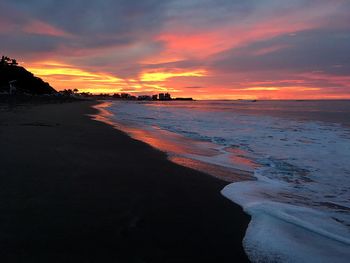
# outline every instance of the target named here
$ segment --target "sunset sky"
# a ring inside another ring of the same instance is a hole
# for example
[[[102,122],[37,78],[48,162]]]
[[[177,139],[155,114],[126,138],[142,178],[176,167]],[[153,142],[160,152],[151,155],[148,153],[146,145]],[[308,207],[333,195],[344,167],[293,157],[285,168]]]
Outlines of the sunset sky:
[[[168,91],[174,96],[190,96],[199,99],[287,99],[350,98],[350,1],[346,0],[144,0],[59,0],[0,0],[0,53],[15,58],[25,67],[49,83],[58,90],[69,88],[98,93],[128,92],[135,94],[150,94]]]

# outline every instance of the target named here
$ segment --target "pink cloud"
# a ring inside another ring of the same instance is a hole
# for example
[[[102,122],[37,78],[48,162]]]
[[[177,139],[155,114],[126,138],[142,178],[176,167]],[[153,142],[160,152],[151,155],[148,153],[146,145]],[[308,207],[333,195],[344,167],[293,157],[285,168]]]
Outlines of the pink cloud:
[[[58,28],[44,22],[37,20],[33,20],[23,26],[22,30],[27,33],[32,34],[44,35],[60,37],[66,37],[71,36],[70,34]]]

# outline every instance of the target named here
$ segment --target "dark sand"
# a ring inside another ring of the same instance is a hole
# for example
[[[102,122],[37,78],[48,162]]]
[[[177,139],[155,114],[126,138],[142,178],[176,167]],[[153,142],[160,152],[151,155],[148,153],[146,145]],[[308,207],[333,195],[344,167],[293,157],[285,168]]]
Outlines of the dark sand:
[[[105,124],[91,120],[87,115],[95,112],[90,107],[94,102],[77,102],[73,103],[54,104],[16,108],[10,112],[4,111],[0,112],[0,194],[1,198],[0,225],[0,262],[243,262],[247,261],[241,243],[250,218],[240,208],[220,195],[220,191],[227,183],[190,169],[171,163],[164,154],[141,142],[135,140]]]

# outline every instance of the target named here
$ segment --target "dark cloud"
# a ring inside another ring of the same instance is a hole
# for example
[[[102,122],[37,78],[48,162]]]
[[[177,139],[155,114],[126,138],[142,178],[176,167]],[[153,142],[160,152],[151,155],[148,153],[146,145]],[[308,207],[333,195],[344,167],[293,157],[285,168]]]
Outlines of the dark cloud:
[[[2,49],[9,50],[13,49],[11,43],[21,40],[18,34],[22,33],[23,42],[27,41],[27,36],[21,31],[31,20],[38,20],[67,33],[67,36],[61,36],[61,39],[56,37],[51,40],[58,43],[48,46],[46,42],[43,44],[41,36],[31,39],[31,43],[35,41],[39,51],[45,52],[50,51],[54,48],[59,49],[64,47],[66,50],[70,49],[73,54],[76,49],[84,49],[105,48],[123,46],[141,42],[152,42],[152,36],[162,27],[162,23],[165,5],[164,1],[158,0],[135,1],[125,0],[114,1],[110,0],[98,1],[83,0],[65,1],[36,0],[30,1],[18,1],[6,1],[1,4],[1,15],[6,14],[6,20],[10,22],[13,26],[13,30],[3,37],[9,38],[9,41],[1,44]],[[30,46],[29,51],[34,51]],[[27,51],[24,45],[23,50]]]
[[[298,34],[280,36],[265,41],[255,42],[243,47],[230,50],[223,52],[212,57],[211,67],[216,70],[227,72],[262,71],[281,70],[301,72],[310,71],[320,71],[335,74],[350,74],[350,31],[313,30],[296,33]]]
[[[44,35],[39,36],[30,34],[25,34],[17,35],[19,34],[14,34],[10,36],[0,33],[0,51],[15,57],[22,56],[39,54],[47,52],[53,52],[58,49],[59,46],[65,42],[61,38],[49,36],[42,36]]]
[[[10,7],[15,8],[24,13],[28,13],[39,19],[61,28],[73,34],[82,35],[94,33],[94,34],[101,35],[113,33],[126,34],[129,32],[134,32],[139,33],[146,29],[153,31],[159,26],[166,1],[156,0],[147,0],[143,1],[131,0],[117,0],[119,1],[109,0],[98,1],[90,0],[77,0],[69,1],[63,0],[58,2],[50,0],[34,0],[32,1],[8,1]]]

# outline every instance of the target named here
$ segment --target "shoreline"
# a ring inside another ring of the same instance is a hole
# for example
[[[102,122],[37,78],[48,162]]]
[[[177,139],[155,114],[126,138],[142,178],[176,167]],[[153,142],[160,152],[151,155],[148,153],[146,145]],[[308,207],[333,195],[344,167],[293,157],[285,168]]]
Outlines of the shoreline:
[[[5,261],[48,262],[73,262],[85,260],[96,262],[103,260],[119,260],[119,262],[183,262],[192,261],[211,262],[215,261],[228,262],[249,262],[243,250],[242,242],[250,217],[237,205],[227,199],[219,193],[227,183],[205,174],[173,163],[167,159],[165,154],[144,143],[134,140],[122,132],[106,124],[92,120],[87,115],[96,112],[91,107],[98,102],[86,102],[39,105],[10,112],[0,112],[1,138],[3,142],[0,152],[3,174],[1,189],[2,196],[5,206],[2,213],[0,258]]]
[[[98,111],[98,113],[90,115],[92,119],[105,123],[124,133],[131,138],[149,145],[154,149],[162,152],[166,155],[168,160],[176,164],[201,172],[225,182],[230,183],[251,180],[256,180],[252,171],[246,171],[241,169],[224,167],[217,164],[210,164],[198,159],[186,157],[183,154],[196,154],[205,152],[208,156],[217,154],[217,152],[208,150],[206,147],[211,147],[207,145],[200,145],[198,141],[195,141],[170,132],[159,129],[155,132],[147,131],[141,127],[133,127],[129,125],[125,125],[109,117],[113,116],[113,114],[109,109],[111,102],[99,101],[101,102],[92,107]],[[195,149],[187,146],[195,143]]]

